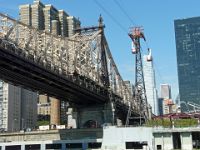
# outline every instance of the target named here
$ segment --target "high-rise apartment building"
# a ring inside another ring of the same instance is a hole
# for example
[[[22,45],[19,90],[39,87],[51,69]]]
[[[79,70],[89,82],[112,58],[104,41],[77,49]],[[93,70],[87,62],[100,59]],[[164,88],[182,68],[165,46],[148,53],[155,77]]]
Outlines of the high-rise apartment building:
[[[171,99],[171,86],[168,84],[161,84],[161,98],[166,99]]]
[[[44,26],[44,17],[43,8],[45,7],[40,1],[36,0],[31,6],[31,14],[30,18],[31,22],[31,26],[32,26],[40,30],[44,30],[45,29]],[[22,13],[22,16],[25,12],[23,13],[24,12],[20,12]],[[24,21],[22,20],[21,20],[22,22]]]
[[[32,25],[31,18],[31,6],[28,4],[24,5],[19,6],[20,12],[19,13],[20,17],[20,21],[30,26]]]
[[[69,15],[63,10],[59,10],[59,15],[60,29],[61,36],[65,36],[64,37],[68,36],[67,32],[66,28],[67,30],[67,18]]]
[[[21,89],[19,88],[4,82],[3,81],[2,87],[3,85],[3,109],[1,110],[3,113],[3,118],[2,128],[7,131],[11,131],[20,130],[21,116],[21,111],[20,113],[21,107],[21,98],[20,100],[21,94]]]
[[[58,17],[58,11],[53,5],[49,4],[50,5],[45,5],[44,9],[43,7],[44,17],[44,22],[45,30],[49,32],[52,32],[52,23],[53,21],[57,21],[59,20]]]
[[[36,92],[33,92],[26,89],[21,88],[21,129],[26,128],[34,128],[36,126],[37,120],[37,97],[38,97]]]
[[[51,105],[49,97],[46,95],[39,95],[38,100],[37,109],[38,115],[38,119],[39,121],[42,120],[50,121],[51,107]]]
[[[160,87],[160,91],[161,95],[159,99],[160,100],[159,104],[160,110],[160,114],[167,114],[172,112],[171,109],[173,105],[174,105],[172,100],[171,97],[171,86],[168,84],[161,84]],[[162,107],[162,112],[161,110]]]
[[[48,32],[52,33],[56,35],[60,35],[66,37],[74,35],[75,31],[75,29],[80,28],[80,21],[73,16],[69,16],[64,10],[58,10],[52,5],[51,4],[45,5],[38,0],[34,0],[33,4],[32,5],[28,4],[19,6],[20,12],[20,21],[21,21],[26,24],[34,27],[40,30],[44,30]]]
[[[75,34],[75,29],[80,28],[80,21],[76,18],[74,16],[71,16],[67,17],[67,27],[68,31],[67,29],[67,35],[70,36],[71,36]]]
[[[37,93],[29,91],[19,87],[0,81],[0,129],[2,129],[6,131],[16,131],[25,128],[34,128],[36,124],[37,112]]]
[[[144,77],[145,87],[146,91],[147,101],[150,105],[152,109],[152,113],[156,115],[158,115],[158,100],[156,88],[155,76],[155,72],[153,66],[153,61],[148,61],[147,58],[148,57],[146,54],[143,58],[143,69]]]
[[[183,19],[179,19],[174,21],[175,31],[176,46],[177,58],[178,78],[179,83],[179,87],[180,101],[188,102],[192,102],[200,105],[200,52],[200,17],[192,17],[194,18]]]

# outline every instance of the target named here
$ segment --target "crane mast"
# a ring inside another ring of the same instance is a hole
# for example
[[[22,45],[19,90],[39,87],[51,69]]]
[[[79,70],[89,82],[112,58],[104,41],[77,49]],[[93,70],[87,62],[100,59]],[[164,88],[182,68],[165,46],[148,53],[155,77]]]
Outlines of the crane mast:
[[[132,28],[128,35],[129,35],[132,41],[132,53],[135,54],[135,83],[134,96],[137,106],[137,108],[140,113],[140,118],[143,118],[145,122],[149,117],[149,113],[147,100],[145,87],[143,71],[142,59],[141,54],[141,50],[140,39],[144,39],[142,40],[146,41],[143,31],[144,30],[140,27],[135,27],[133,28]]]

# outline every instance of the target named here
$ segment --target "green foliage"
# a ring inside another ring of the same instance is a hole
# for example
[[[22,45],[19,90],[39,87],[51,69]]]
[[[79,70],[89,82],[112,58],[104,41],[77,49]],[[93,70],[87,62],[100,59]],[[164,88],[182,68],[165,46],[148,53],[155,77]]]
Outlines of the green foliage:
[[[198,120],[196,119],[191,118],[193,119],[183,119],[175,120],[174,122],[174,126],[177,127],[184,127],[193,126],[197,126],[198,124]]]
[[[50,122],[46,120],[42,120],[44,121],[37,121],[37,126],[48,125],[50,124]]]
[[[198,124],[198,120],[194,118],[188,119],[174,119],[170,120],[169,118],[164,118],[166,119],[158,119],[150,120],[147,122],[146,122],[145,126],[151,127],[160,126],[165,127],[169,128],[167,127],[172,127],[174,124],[174,127],[184,127],[197,126]]]

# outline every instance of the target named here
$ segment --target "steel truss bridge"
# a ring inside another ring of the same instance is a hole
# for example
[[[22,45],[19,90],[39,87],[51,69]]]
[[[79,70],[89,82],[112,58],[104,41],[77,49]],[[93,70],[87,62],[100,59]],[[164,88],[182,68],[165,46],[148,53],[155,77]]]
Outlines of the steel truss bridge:
[[[127,112],[129,107],[131,107],[132,112],[137,116],[139,108],[136,106],[140,106],[134,100],[132,93],[123,80],[111,55],[103,30],[103,25],[100,23],[98,27],[86,28],[77,30],[77,33],[73,36],[66,38],[35,29],[11,18],[4,14],[0,14],[0,78],[8,82],[41,92],[42,93],[46,93],[59,99],[67,101],[72,104],[82,106],[98,104],[103,104],[111,101],[119,111],[123,111]]]

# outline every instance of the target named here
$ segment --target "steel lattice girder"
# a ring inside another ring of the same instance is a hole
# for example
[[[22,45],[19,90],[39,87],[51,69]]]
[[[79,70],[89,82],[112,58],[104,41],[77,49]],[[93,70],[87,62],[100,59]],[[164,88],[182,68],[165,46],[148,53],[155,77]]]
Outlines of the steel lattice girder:
[[[105,56],[107,64],[109,84],[109,89],[113,94],[118,96],[122,99],[121,103],[128,105],[129,102],[131,102],[134,110],[136,108],[136,104],[133,98],[132,92],[130,90],[125,84],[119,72],[113,59],[110,51],[105,37],[101,30],[95,30],[92,32],[86,32],[83,34],[78,33],[73,36],[66,38],[58,36],[42,31],[40,31],[32,27],[28,26],[9,17],[2,14],[0,14],[0,38],[4,44],[4,48],[7,44],[12,47],[12,52],[20,57],[21,57],[41,66],[59,75],[66,76],[77,74],[81,76],[89,79],[95,82],[100,86],[104,87],[104,81],[102,75],[105,70],[103,69],[105,68],[102,63],[102,49],[106,50],[105,51]]]

